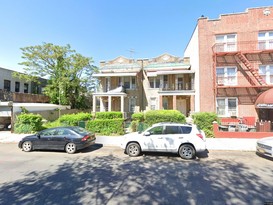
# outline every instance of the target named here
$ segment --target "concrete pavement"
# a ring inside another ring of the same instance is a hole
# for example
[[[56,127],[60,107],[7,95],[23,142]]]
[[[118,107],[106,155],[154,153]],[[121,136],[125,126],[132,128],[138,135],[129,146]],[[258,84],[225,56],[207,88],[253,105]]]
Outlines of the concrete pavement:
[[[257,139],[231,138],[208,138],[206,139],[207,149],[210,150],[230,150],[249,151],[255,151],[256,149],[256,145]],[[0,143],[18,143],[21,139],[30,134],[16,134],[12,133],[9,131],[0,131]],[[123,136],[96,136],[97,138],[96,143],[97,143],[110,146],[119,146]]]

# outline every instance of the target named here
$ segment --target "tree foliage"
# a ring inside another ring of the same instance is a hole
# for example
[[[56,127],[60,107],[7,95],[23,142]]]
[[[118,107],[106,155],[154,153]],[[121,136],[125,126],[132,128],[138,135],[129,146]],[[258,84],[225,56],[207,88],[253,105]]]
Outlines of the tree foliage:
[[[38,77],[47,78],[48,80],[47,86],[45,87],[44,94],[50,97],[50,102],[56,104],[60,103],[63,105],[69,105],[73,108],[86,108],[85,102],[86,94],[96,87],[96,80],[91,75],[98,70],[93,64],[92,58],[86,57],[71,49],[70,45],[62,46],[54,45],[51,43],[43,43],[42,45],[32,46],[21,48],[24,61],[19,64],[24,66],[24,74],[17,74],[19,77],[29,81],[37,81]]]

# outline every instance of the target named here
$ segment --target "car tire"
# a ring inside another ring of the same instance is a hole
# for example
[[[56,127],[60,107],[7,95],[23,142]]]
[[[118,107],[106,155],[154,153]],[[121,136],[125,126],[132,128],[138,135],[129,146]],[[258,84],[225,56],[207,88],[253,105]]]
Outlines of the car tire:
[[[179,154],[181,158],[186,159],[193,159],[195,156],[195,150],[193,146],[188,144],[186,144],[181,146],[180,146],[179,150]]]
[[[65,147],[65,151],[69,154],[74,154],[76,151],[76,145],[73,143],[68,143]]]
[[[31,141],[26,141],[22,143],[22,150],[26,152],[30,152],[31,151],[33,146]]]
[[[138,143],[129,143],[126,148],[126,152],[129,156],[134,157],[139,156],[139,155],[141,151],[140,147]]]

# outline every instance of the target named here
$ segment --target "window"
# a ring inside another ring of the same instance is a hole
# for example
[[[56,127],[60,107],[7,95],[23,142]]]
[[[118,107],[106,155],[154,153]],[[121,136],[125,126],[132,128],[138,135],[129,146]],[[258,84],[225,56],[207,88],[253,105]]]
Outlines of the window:
[[[259,32],[258,37],[258,49],[261,50],[269,49],[273,49],[273,31],[265,31],[263,32]]]
[[[184,126],[180,127],[182,128],[183,134],[187,134],[191,133],[192,129],[192,127]]]
[[[150,98],[150,108],[151,110],[155,110],[156,108],[156,99],[157,98],[154,97]]]
[[[29,87],[28,83],[24,83],[24,93],[28,93],[29,91],[28,92]]]
[[[216,35],[216,52],[232,51],[236,51],[237,49],[237,45],[236,43],[237,39],[237,35],[235,34],[228,34],[226,35]]]
[[[260,65],[259,68],[259,74],[264,80],[267,84],[273,84],[273,65]]]
[[[165,75],[163,77],[163,85],[164,89],[168,89],[169,88],[168,81],[168,77],[169,76]]]
[[[129,112],[135,113],[133,112],[135,112],[136,102],[136,98],[129,98]]]
[[[11,81],[9,80],[4,80],[4,90],[9,91],[10,91],[11,83]]]
[[[124,77],[120,77],[119,80],[119,85],[123,85],[125,87],[123,88],[130,89],[136,89],[136,77],[134,76],[126,76]]]
[[[229,116],[227,117],[233,116],[237,116],[237,98],[217,98],[217,114],[221,116]]]
[[[150,87],[151,88],[160,88],[160,77],[158,76],[156,77],[149,77]]]
[[[217,83],[217,84],[222,85],[237,85],[237,68],[235,67],[218,67],[217,69],[216,67]]]
[[[108,92],[110,89],[110,79],[111,78],[107,77],[105,79],[105,92]]]
[[[154,135],[163,134],[163,126],[156,126],[158,127],[154,127],[147,131],[150,132],[151,135]]]
[[[182,132],[180,126],[166,126],[165,133],[166,134],[181,134]]]
[[[183,77],[178,77],[177,80],[177,90],[183,90],[184,85],[183,81]]]
[[[15,82],[15,92],[20,92],[20,82]]]

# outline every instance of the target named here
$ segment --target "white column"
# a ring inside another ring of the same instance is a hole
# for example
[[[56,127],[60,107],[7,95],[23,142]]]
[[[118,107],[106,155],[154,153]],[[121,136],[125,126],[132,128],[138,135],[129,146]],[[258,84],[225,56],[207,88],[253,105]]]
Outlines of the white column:
[[[121,112],[124,113],[124,96],[121,96]]]
[[[96,96],[93,95],[93,113],[97,112],[96,111]]]
[[[108,111],[112,111],[111,109],[112,101],[111,103],[112,99],[112,96],[108,96]]]
[[[100,112],[106,111],[105,110],[103,102],[102,97],[100,97]]]

